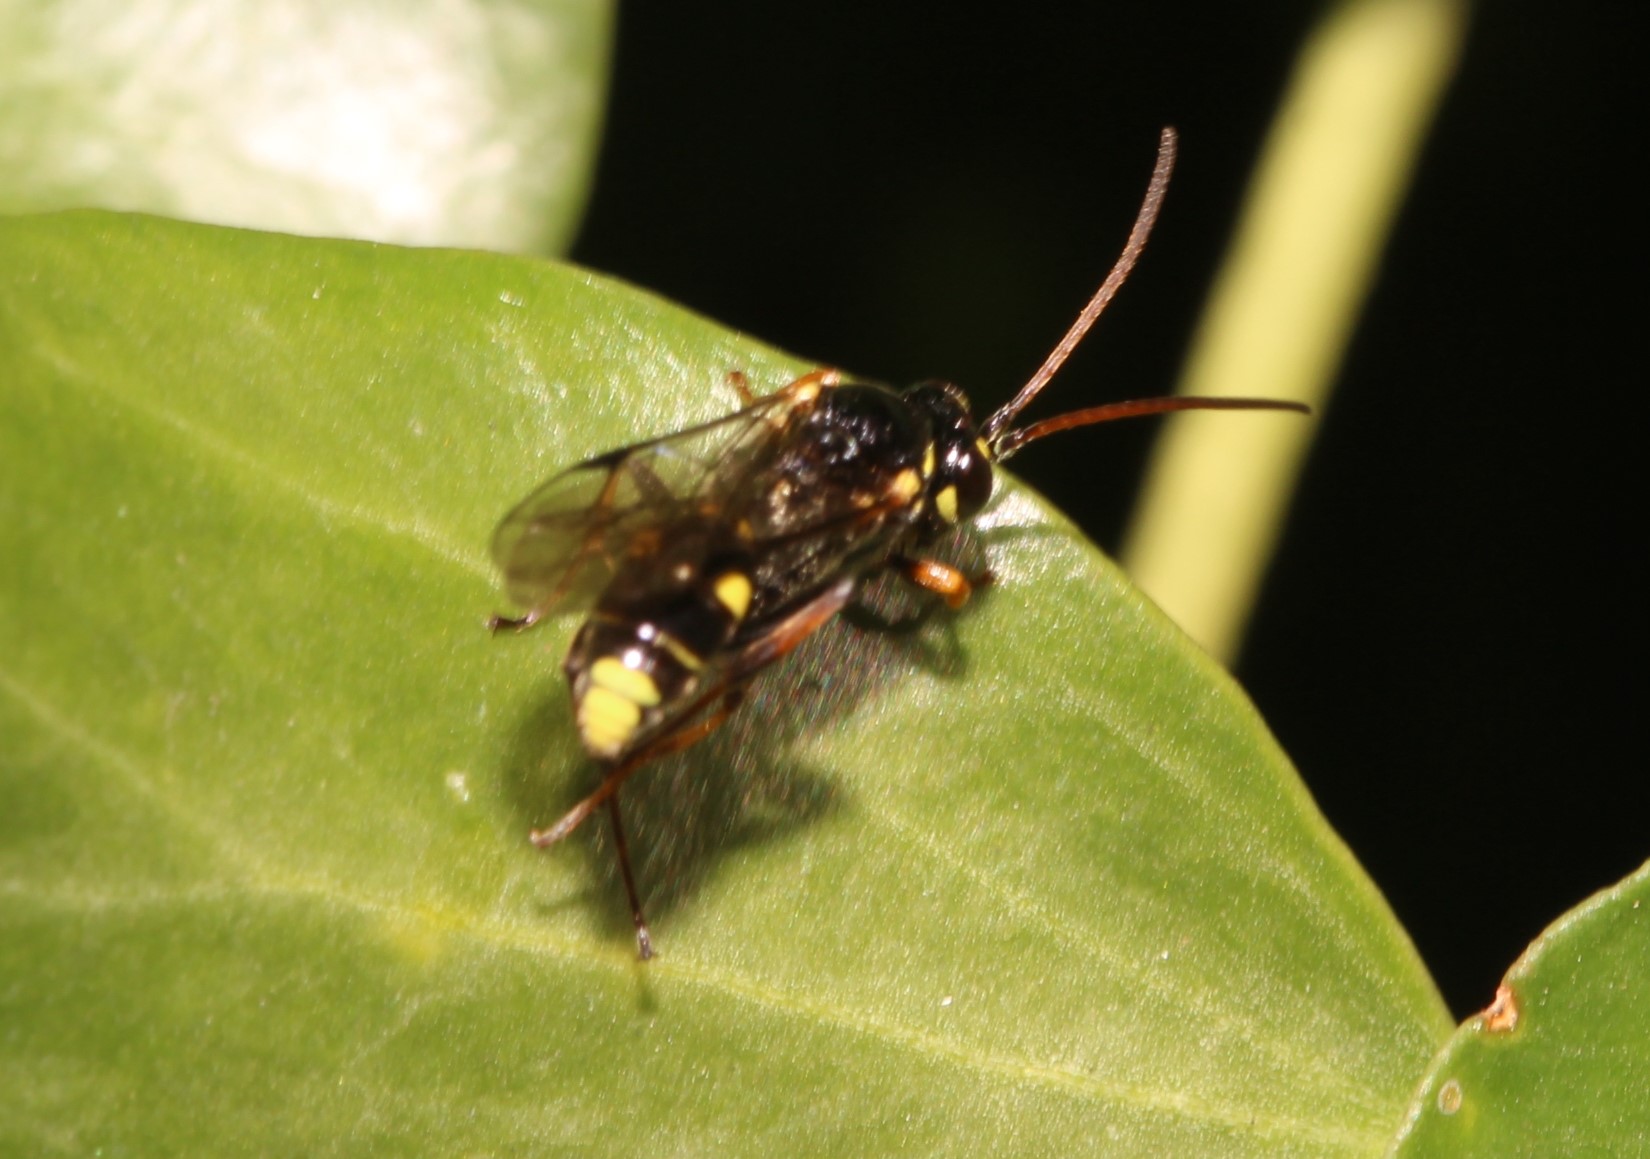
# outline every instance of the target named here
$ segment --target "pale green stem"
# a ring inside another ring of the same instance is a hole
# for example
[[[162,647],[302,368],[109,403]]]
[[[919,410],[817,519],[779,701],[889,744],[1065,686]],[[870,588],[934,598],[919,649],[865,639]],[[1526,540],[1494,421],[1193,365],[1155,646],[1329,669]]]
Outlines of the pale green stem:
[[[1191,350],[1179,390],[1188,395],[1244,395],[1304,401],[1320,416],[1421,146],[1459,53],[1469,10],[1464,0],[1352,0],[1334,7],[1307,41],[1257,170],[1236,236]],[[1236,653],[1290,493],[1317,422],[1290,414],[1181,415],[1165,426],[1122,555],[1134,580],[1211,654],[1229,663]],[[1183,152],[1199,147],[1188,137]]]

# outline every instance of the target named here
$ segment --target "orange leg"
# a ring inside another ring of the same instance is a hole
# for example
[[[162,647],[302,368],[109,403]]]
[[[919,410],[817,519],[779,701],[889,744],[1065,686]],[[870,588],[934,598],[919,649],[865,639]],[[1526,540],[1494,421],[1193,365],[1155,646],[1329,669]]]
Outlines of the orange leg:
[[[841,371],[833,368],[819,368],[798,377],[775,394],[783,394],[800,393],[810,395],[816,394],[820,388],[838,386],[842,377]],[[739,375],[735,386],[748,407],[757,401],[756,396],[749,390],[748,382],[742,374],[735,373]]]
[[[828,387],[833,387],[839,384],[842,376],[839,370],[832,368],[819,368],[805,374],[786,386],[785,390],[808,389],[821,386]]]
[[[959,569],[936,560],[895,556],[889,561],[908,581],[941,597],[952,610],[960,609],[965,605],[976,585]],[[980,582],[989,582],[988,575]]]
[[[577,804],[549,829],[531,831],[529,837],[534,846],[545,847],[567,836],[601,804],[606,803],[620,869],[636,932],[639,958],[645,962],[654,956],[652,941],[636,885],[621,817],[617,789],[630,774],[648,762],[687,748],[703,739],[723,723],[736,707],[743,688],[724,692],[722,703],[711,716],[693,726],[668,735],[622,762],[609,772],[595,791]]]
[[[754,403],[756,396],[750,387],[748,377],[740,370],[730,370],[727,375],[728,382],[738,396],[743,407],[748,407]]]
[[[653,957],[652,943],[636,887],[618,807],[617,791],[626,779],[645,764],[690,747],[714,732],[737,709],[747,682],[762,668],[786,654],[843,607],[852,594],[855,581],[845,578],[814,597],[739,651],[729,661],[724,678],[685,713],[682,719],[691,720],[714,704],[714,710],[700,720],[670,732],[609,768],[598,787],[549,827],[529,833],[530,842],[541,849],[559,841],[576,829],[597,807],[607,804],[621,870],[636,929],[640,959]]]
[[[530,831],[529,840],[537,847],[543,848],[562,840],[572,832],[597,808],[613,796],[628,777],[645,764],[683,750],[702,740],[722,724],[737,705],[738,695],[743,689],[729,690],[720,687],[707,701],[722,696],[723,702],[712,715],[697,723],[665,735],[643,749],[619,762],[608,771],[597,788],[573,807],[549,828]]]

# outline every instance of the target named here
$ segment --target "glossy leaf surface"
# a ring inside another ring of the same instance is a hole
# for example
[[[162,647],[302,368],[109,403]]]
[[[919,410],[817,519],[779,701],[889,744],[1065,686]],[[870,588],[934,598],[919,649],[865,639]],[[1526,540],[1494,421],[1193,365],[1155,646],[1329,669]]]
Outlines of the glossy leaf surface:
[[[1434,1064],[1418,1095],[1398,1156],[1623,1155],[1643,1153],[1650,1144],[1650,1001],[1644,968],[1650,960],[1650,868],[1648,864],[1614,887],[1604,890],[1552,924],[1510,970],[1494,1005],[1462,1026]]]
[[[499,605],[486,542],[503,511],[561,464],[731,409],[730,369],[771,390],[806,366],[629,288],[565,267],[500,256],[305,240],[97,213],[0,221],[0,1107],[0,1150],[149,1153],[520,1152],[579,1146],[614,1153],[1378,1155],[1450,1024],[1410,945],[1238,690],[1059,518],[1010,481],[981,521],[978,545],[999,580],[966,609],[895,630],[834,624],[769,677],[723,735],[637,778],[624,795],[661,957],[640,967],[599,824],[547,854],[524,841],[591,783],[573,742],[558,664],[572,621],[492,639],[481,624]],[[1067,436],[1066,454],[1101,453],[1096,430]]]

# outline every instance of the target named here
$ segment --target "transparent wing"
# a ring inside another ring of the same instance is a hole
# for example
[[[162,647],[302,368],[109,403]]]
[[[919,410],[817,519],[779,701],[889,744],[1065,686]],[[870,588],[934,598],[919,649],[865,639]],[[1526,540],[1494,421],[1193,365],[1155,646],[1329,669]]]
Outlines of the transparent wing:
[[[645,548],[675,520],[689,514],[708,514],[724,510],[811,406],[818,390],[796,389],[805,379],[726,417],[664,437],[615,450],[578,464],[547,481],[506,516],[495,532],[491,551],[511,599],[539,617],[559,608],[582,606],[595,598],[621,558]]]

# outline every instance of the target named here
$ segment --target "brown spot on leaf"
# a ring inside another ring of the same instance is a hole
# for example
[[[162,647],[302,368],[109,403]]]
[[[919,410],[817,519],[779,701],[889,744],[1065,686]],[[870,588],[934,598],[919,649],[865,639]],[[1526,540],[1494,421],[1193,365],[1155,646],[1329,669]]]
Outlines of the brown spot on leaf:
[[[1519,1019],[1520,1013],[1516,995],[1510,986],[1504,982],[1498,986],[1493,1002],[1483,1013],[1485,1029],[1492,1033],[1507,1033],[1515,1029]]]

